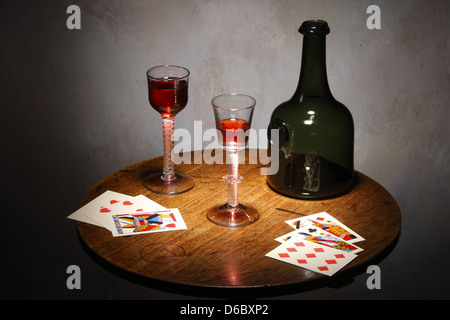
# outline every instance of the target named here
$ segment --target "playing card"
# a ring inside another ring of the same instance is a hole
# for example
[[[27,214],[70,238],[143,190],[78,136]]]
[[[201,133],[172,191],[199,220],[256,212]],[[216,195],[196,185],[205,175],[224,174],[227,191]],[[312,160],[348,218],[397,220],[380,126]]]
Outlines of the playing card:
[[[310,232],[314,232],[314,228],[320,229],[349,243],[354,243],[365,240],[365,239],[349,228],[345,225],[325,212],[315,214],[311,215],[286,221],[290,226],[296,229],[307,227],[311,228]]]
[[[112,215],[107,217],[114,237],[121,236],[160,232],[187,229],[187,228],[178,209],[169,209],[167,210],[162,210],[158,211],[129,214]]]
[[[304,240],[312,242],[329,247],[339,250],[347,252],[357,253],[363,251],[363,249],[347,242],[328,233],[319,228],[311,228],[306,226],[274,239],[282,244],[295,236],[298,240]]]
[[[101,222],[96,221],[95,217],[98,211],[100,211],[101,207],[105,205],[110,201],[117,201],[114,199],[122,196],[126,196],[119,193],[108,190],[101,195],[91,201],[87,204],[80,208],[70,215],[69,214],[68,218],[100,226],[103,226]]]
[[[81,208],[76,211],[71,215],[68,218],[93,224],[109,229],[108,215],[109,216],[116,214],[124,214],[148,211],[161,210],[165,209],[164,207],[142,195],[134,197],[115,192],[108,190]]]
[[[294,237],[293,237],[265,255],[268,257],[316,272],[329,276],[331,276],[357,257],[354,253],[345,252]]]

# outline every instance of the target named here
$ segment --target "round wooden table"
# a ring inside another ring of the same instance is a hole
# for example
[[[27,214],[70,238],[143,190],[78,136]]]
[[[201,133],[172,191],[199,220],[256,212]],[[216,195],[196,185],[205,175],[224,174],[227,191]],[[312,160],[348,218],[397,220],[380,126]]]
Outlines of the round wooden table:
[[[114,238],[109,230],[78,221],[78,231],[83,245],[92,257],[112,271],[132,281],[165,290],[202,295],[202,289],[220,289],[232,295],[240,289],[253,292],[257,289],[262,289],[265,295],[275,292],[301,291],[325,285],[331,285],[365,271],[368,265],[377,262],[393,249],[400,233],[401,213],[395,200],[381,185],[358,171],[353,189],[349,193],[334,199],[314,201],[289,198],[276,193],[268,187],[265,176],[261,175],[261,163],[249,164],[248,158],[256,160],[257,150],[246,150],[246,162],[239,165],[239,173],[245,178],[239,185],[239,202],[255,207],[261,214],[257,222],[243,227],[229,228],[213,224],[207,220],[205,213],[210,206],[227,202],[227,185],[221,180],[227,171],[226,164],[205,164],[202,160],[202,151],[190,152],[191,164],[176,165],[176,171],[188,174],[195,179],[196,186],[188,192],[176,195],[160,195],[143,188],[142,178],[151,172],[160,171],[162,167],[162,156],[138,163],[123,169],[106,178],[93,187],[83,200],[82,206],[107,190],[111,190],[133,196],[142,194],[168,208],[179,208],[188,229],[183,230]],[[273,239],[294,230],[283,221],[306,215],[322,212],[327,212],[367,240],[356,244],[365,250],[357,254],[359,256],[333,276],[329,277],[264,256],[280,244]],[[278,210],[277,208],[293,211],[299,214]]]

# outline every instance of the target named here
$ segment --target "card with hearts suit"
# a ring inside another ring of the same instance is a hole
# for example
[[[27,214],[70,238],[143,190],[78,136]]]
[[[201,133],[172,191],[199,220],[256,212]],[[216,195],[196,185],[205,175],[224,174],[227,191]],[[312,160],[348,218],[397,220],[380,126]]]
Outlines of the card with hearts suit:
[[[142,195],[137,196],[135,197],[108,190],[90,202],[73,213],[68,218],[92,224],[110,229],[110,225],[108,221],[109,216],[120,214],[126,214],[162,210],[166,209],[164,207]]]

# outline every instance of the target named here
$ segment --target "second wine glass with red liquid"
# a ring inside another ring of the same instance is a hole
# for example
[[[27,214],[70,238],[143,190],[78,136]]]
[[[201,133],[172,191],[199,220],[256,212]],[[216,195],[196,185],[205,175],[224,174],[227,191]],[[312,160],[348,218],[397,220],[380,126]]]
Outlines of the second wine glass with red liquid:
[[[208,220],[216,224],[229,227],[235,227],[248,225],[258,220],[260,215],[258,211],[250,205],[238,203],[238,185],[244,178],[238,174],[239,151],[245,148],[248,140],[248,130],[250,129],[253,112],[256,103],[255,99],[247,95],[232,93],[218,96],[213,99],[212,102],[218,134],[222,136],[219,140],[223,148],[226,152],[226,159],[229,173],[222,178],[228,185],[228,202],[224,204],[215,206],[208,210],[206,214]]]
[[[162,65],[150,68],[147,72],[149,99],[151,106],[162,115],[164,151],[163,162],[163,172],[150,175],[144,178],[143,184],[148,189],[154,192],[162,194],[177,194],[191,190],[195,186],[195,182],[190,176],[180,174],[175,172],[175,167],[172,159],[174,123],[175,116],[184,109],[188,101],[189,70],[183,67],[171,65]]]

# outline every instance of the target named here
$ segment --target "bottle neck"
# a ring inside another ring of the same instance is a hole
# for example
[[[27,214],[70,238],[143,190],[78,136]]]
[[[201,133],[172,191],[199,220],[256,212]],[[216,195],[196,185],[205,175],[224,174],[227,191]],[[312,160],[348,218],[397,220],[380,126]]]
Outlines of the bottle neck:
[[[326,35],[304,35],[303,44],[301,69],[299,81],[297,88],[294,94],[293,98],[301,101],[306,98],[325,98],[334,99],[329,88],[327,77],[326,64]]]

